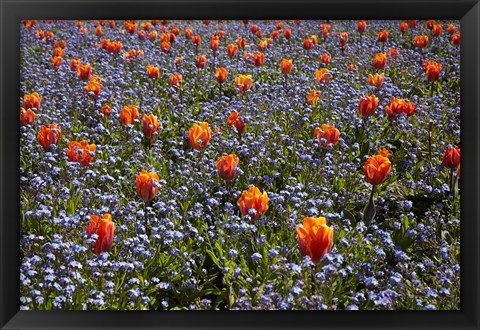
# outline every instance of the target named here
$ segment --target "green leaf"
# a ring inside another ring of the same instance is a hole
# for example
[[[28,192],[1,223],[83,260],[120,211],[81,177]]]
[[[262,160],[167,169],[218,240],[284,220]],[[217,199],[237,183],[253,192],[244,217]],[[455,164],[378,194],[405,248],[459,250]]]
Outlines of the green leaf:
[[[207,253],[211,258],[215,265],[217,265],[220,269],[221,267],[218,259],[212,251],[208,250],[206,250]]]
[[[369,153],[370,149],[370,143],[369,141],[365,141],[367,142],[363,143],[360,149],[360,152],[359,157],[362,158]]]
[[[345,209],[342,212],[342,217],[351,221],[352,225],[354,225],[358,222],[357,221],[354,215],[349,211]]]
[[[404,233],[408,230],[409,226],[409,221],[408,216],[404,216],[402,219],[401,223],[402,227],[402,232]]]

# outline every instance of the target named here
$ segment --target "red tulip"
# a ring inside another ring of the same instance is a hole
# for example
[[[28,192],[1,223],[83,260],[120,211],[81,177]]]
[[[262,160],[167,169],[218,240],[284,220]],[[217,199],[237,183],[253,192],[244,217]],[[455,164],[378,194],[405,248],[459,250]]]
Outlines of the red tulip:
[[[241,213],[245,216],[249,215],[251,219],[255,221],[259,219],[267,212],[269,199],[268,194],[265,192],[261,193],[257,187],[253,186],[245,191],[243,191],[240,197],[237,202]]]
[[[88,236],[95,234],[98,236],[95,242],[92,247],[93,252],[97,255],[103,252],[107,252],[112,249],[115,226],[112,220],[111,215],[107,213],[103,215],[101,219],[95,215],[90,215],[90,222],[87,228],[86,232]]]
[[[325,255],[331,252],[333,244],[334,230],[326,224],[326,218],[322,217],[316,218],[305,217],[303,221],[303,226],[296,227],[296,230],[299,241],[299,247],[302,257],[309,256],[311,260],[315,265],[319,264]]]
[[[444,154],[443,156],[442,163],[443,166],[449,168],[449,169],[453,169],[460,166],[460,148],[456,147],[452,147],[454,148],[448,148]]]
[[[376,155],[376,156],[369,158],[364,165],[364,173],[367,180],[370,184],[375,185],[380,184],[385,181],[389,174],[391,170],[391,164],[388,158],[381,155]]]
[[[218,174],[223,180],[229,181],[233,179],[236,173],[236,167],[237,169],[239,163],[239,159],[235,154],[231,154],[231,155],[221,157],[215,164]]]
[[[159,189],[159,179],[158,175],[154,172],[149,172],[145,170],[142,170],[141,173],[136,176],[136,188],[137,194],[143,201],[148,202],[154,199]]]
[[[42,125],[39,131],[38,136],[38,140],[40,144],[44,150],[48,150],[52,144],[57,145],[62,135],[60,128],[56,125],[52,124],[51,123],[49,127]]]

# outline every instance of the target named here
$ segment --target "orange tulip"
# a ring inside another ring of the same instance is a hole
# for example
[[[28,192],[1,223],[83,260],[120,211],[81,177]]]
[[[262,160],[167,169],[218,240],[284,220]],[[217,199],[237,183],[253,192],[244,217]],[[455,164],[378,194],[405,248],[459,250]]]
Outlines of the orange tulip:
[[[171,48],[171,45],[169,41],[165,41],[161,42],[161,43],[160,47],[163,53],[169,53]]]
[[[416,104],[410,104],[404,100],[402,99],[395,98],[390,101],[390,102],[385,110],[387,115],[387,118],[390,119],[395,115],[397,115],[403,113],[407,115],[409,117],[413,115],[416,108]]]
[[[215,164],[218,174],[223,180],[229,181],[233,179],[236,173],[236,169],[239,163],[239,158],[234,154],[229,154],[231,155],[221,157]]]
[[[147,66],[147,71],[148,77],[154,80],[157,80],[159,77],[159,68],[154,66]]]
[[[321,58],[321,62],[326,65],[328,65],[330,63],[331,57],[329,54],[326,53],[322,55]]]
[[[406,22],[402,22],[401,24],[400,22],[400,30],[402,34],[407,31],[409,27],[407,23]]]
[[[107,45],[107,52],[112,53],[116,55],[118,55],[123,47],[123,44],[119,41],[115,41],[117,42],[109,42]]]
[[[45,34],[46,41],[48,42],[52,42],[54,40],[54,36],[55,37],[53,32],[51,31],[47,31]]]
[[[136,21],[132,20],[128,20],[130,21],[125,21],[124,24],[125,29],[131,34],[135,33],[135,32],[137,29],[137,25]]]
[[[142,170],[141,173],[136,176],[136,188],[137,194],[143,201],[148,202],[154,199],[159,189],[159,179],[158,175],[154,172],[149,172],[145,170]]]
[[[64,55],[64,50],[60,47],[56,47],[54,50],[54,56],[56,56],[63,57]]]
[[[51,61],[52,61],[52,65],[55,67],[59,67],[61,65],[62,61],[62,57],[58,56],[54,56],[56,57],[53,57]]]
[[[443,156],[442,163],[443,166],[450,169],[453,169],[460,166],[460,148],[456,147],[452,147],[454,148],[448,148],[445,152]]]
[[[177,56],[175,59],[175,63],[176,67],[178,67],[182,64],[183,60],[182,57]]]
[[[181,74],[172,74],[169,79],[171,87],[177,87],[181,84],[182,80],[183,79]]]
[[[285,74],[285,76],[290,74],[293,68],[293,64],[292,60],[282,59],[280,67],[281,67],[281,71],[284,76]]]
[[[139,31],[138,31],[137,35],[140,41],[141,40],[145,40],[146,38],[146,32],[145,30],[141,30]]]
[[[329,70],[325,68],[321,68],[323,69],[318,70],[315,75],[317,84],[322,84],[320,83],[325,82],[325,84],[328,84],[330,80],[330,77]]]
[[[198,55],[196,60],[196,64],[197,68],[202,69],[204,69],[206,67],[207,63],[207,57],[204,55]]]
[[[388,39],[389,32],[387,31],[382,31],[378,33],[378,41],[381,42],[386,42]]]
[[[191,39],[192,43],[196,46],[198,47],[198,46],[201,42],[201,37],[197,35],[195,37],[194,35]]]
[[[41,102],[41,96],[36,92],[33,93],[24,95],[23,102],[23,107],[26,109],[34,109],[38,110],[40,108]]]
[[[399,52],[397,48],[393,48],[389,49],[386,53],[386,55],[390,57],[395,60],[396,59]]]
[[[96,148],[95,144],[88,144],[87,140],[83,140],[79,142],[75,141],[70,141],[67,148],[65,150],[68,157],[71,162],[78,162],[83,168],[89,165],[93,159],[95,155]]]
[[[102,80],[96,75],[93,75],[90,79],[89,83],[84,87],[85,92],[88,94],[91,92],[93,93],[95,97],[98,97],[101,91],[101,84]]]
[[[77,75],[80,79],[85,81],[89,79],[91,74],[91,66],[88,64],[79,64],[77,67]]]
[[[233,128],[234,128],[239,135],[243,134],[245,130],[245,125],[244,121],[240,118],[240,114],[238,112],[234,112],[230,114],[227,120],[228,124]]]
[[[100,109],[101,112],[105,117],[109,117],[111,113],[111,107],[109,105],[105,105]]]
[[[231,58],[235,57],[238,51],[238,47],[233,44],[229,44],[226,49],[227,49],[227,53],[230,58]]]
[[[456,29],[456,27],[452,24],[450,24],[447,29],[447,32],[452,35],[453,34],[455,33]]]
[[[157,116],[156,116],[152,114],[149,115],[143,114],[142,121],[143,132],[146,139],[153,139],[155,133],[159,130],[160,124],[158,121]]]
[[[258,47],[257,47],[260,52],[266,51],[266,50],[268,47],[268,43],[267,39],[263,39],[263,40],[259,42]]]
[[[70,63],[70,67],[71,71],[76,71],[79,64],[81,63],[80,59],[71,59]]]
[[[211,49],[214,53],[218,50],[219,46],[219,37],[217,36],[213,36],[211,37],[210,46]]]
[[[303,43],[303,47],[305,50],[309,50],[313,48],[314,48],[315,45],[314,44],[311,38],[306,38],[308,39],[304,39]]]
[[[424,69],[427,76],[428,81],[432,82],[438,80],[442,67],[442,65],[434,61],[428,61],[424,63]]]
[[[185,38],[188,39],[192,39],[193,33],[193,32],[190,28],[186,28],[185,31]]]
[[[377,69],[383,69],[387,63],[387,58],[386,54],[382,53],[377,53],[374,59],[374,67]]]
[[[275,30],[271,32],[271,37],[272,39],[276,39],[280,37],[280,32],[277,30]]]
[[[287,40],[291,38],[292,33],[290,29],[288,29],[288,28],[284,30],[283,33],[284,36]]]
[[[134,120],[138,119],[139,117],[139,113],[137,107],[134,105],[130,105],[128,106],[124,106],[121,111],[119,117],[120,120],[124,126],[133,124]]]
[[[316,91],[317,90],[313,90],[307,95],[306,100],[307,105],[309,105],[316,104],[320,98],[321,97],[321,93]]]
[[[222,67],[223,68],[217,68],[216,71],[215,76],[218,83],[221,84],[225,83],[226,79],[227,79],[228,73],[226,69]]]
[[[55,42],[55,46],[56,48],[58,47],[64,49],[66,47],[67,43],[67,41],[65,40],[58,40]]]
[[[249,215],[251,219],[255,221],[259,219],[267,212],[269,199],[268,195],[264,190],[263,195],[258,188],[253,186],[247,190],[243,191],[240,197],[237,202],[241,213],[245,216]]]
[[[413,43],[416,47],[421,48],[427,47],[429,40],[428,36],[416,36],[413,41]]]
[[[264,54],[262,53],[256,53],[254,56],[254,65],[257,67],[262,66],[264,63]]]
[[[407,23],[410,28],[411,29],[413,29],[417,26],[416,25],[417,20],[407,20]]]
[[[44,150],[48,150],[52,144],[57,145],[61,136],[62,136],[60,128],[56,125],[52,124],[51,123],[49,127],[42,125],[39,131],[38,136],[38,140],[40,144]]]
[[[349,33],[344,32],[340,33],[339,37],[339,41],[341,46],[345,46],[347,44],[348,40],[348,34]]]
[[[334,231],[333,228],[328,226],[324,217],[315,218],[305,217],[303,221],[303,226],[297,226],[296,230],[299,241],[299,248],[302,257],[309,256],[311,260],[315,265],[319,264],[325,255],[331,252],[333,244]]]
[[[252,84],[252,80],[251,75],[240,75],[235,78],[236,87],[242,94],[249,90],[251,88]]]
[[[427,20],[426,25],[428,29],[432,30],[434,26],[436,23],[436,21],[434,20]]]
[[[376,86],[374,87],[379,88],[382,86],[384,79],[384,73],[378,74],[377,72],[375,75],[369,74],[368,83],[369,86]]]
[[[88,236],[95,234],[98,236],[95,242],[92,247],[93,252],[97,255],[103,252],[107,252],[111,250],[113,243],[113,239],[115,227],[110,214],[107,213],[102,216],[101,220],[97,215],[90,215],[90,222],[87,228],[86,232]]]
[[[322,31],[322,36],[325,40],[329,35],[331,26],[328,24],[322,24],[320,27]]]
[[[237,44],[240,49],[244,49],[246,46],[246,39],[242,38],[238,38],[236,41]]]
[[[380,155],[376,155],[376,156],[368,158],[364,166],[364,173],[366,178],[369,183],[373,185],[377,185],[385,181],[389,174],[391,170],[391,165],[390,161],[387,157]]]
[[[149,22],[145,22],[147,23],[142,23],[141,26],[143,30],[148,31],[152,28],[152,24]]]
[[[441,33],[443,29],[442,25],[434,25],[432,31],[433,35],[438,37]]]
[[[195,123],[189,130],[188,135],[189,142],[193,149],[197,150],[201,150],[205,149],[208,145],[209,141],[211,138],[211,131],[209,127],[207,122],[203,122],[199,125]]]
[[[149,37],[149,41],[154,42],[155,42],[158,36],[158,33],[155,31],[151,31],[149,34],[148,39]]]
[[[366,29],[367,25],[365,21],[361,21],[357,23],[357,29],[359,33],[363,33]]]
[[[103,34],[103,32],[101,26],[96,26],[95,30],[95,34],[97,37],[101,37]]]
[[[365,95],[359,99],[359,103],[358,110],[360,115],[364,117],[373,115],[378,105],[379,101],[379,99],[374,95]]]
[[[34,123],[36,115],[35,112],[34,112],[30,109],[25,110],[24,108],[21,108],[20,115],[20,125],[23,126],[31,125]]]
[[[456,45],[460,45],[460,33],[456,33],[458,34],[454,34],[452,37],[452,42]]]
[[[326,141],[322,143],[322,147],[324,148],[329,147],[330,143],[333,146],[337,144],[340,136],[340,131],[337,129],[332,125],[323,124],[321,128],[316,126],[315,131],[315,135],[318,140],[325,139]]]

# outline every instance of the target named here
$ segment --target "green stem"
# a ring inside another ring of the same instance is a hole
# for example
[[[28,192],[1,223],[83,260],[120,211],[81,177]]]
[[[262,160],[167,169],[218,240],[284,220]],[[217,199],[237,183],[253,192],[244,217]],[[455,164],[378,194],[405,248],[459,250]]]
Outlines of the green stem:
[[[364,212],[364,221],[367,226],[367,220],[368,220],[369,223],[372,220],[371,219],[367,219],[367,216],[369,215],[372,210],[372,209],[374,206],[374,201],[373,203],[376,185],[372,185],[372,188],[368,204]]]
[[[148,203],[146,202],[144,202],[144,220],[145,232],[148,237],[150,236],[150,229],[148,225],[147,209]]]
[[[453,196],[451,197],[455,197],[454,194],[454,168],[453,168],[451,169],[450,170],[450,184],[449,182],[450,190],[450,194]]]

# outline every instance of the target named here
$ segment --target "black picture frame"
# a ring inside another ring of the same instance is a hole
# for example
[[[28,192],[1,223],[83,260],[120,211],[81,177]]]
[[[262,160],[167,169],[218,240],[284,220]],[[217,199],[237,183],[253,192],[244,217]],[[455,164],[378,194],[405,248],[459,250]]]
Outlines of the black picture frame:
[[[341,0],[336,1],[280,0],[243,1],[231,0],[108,1],[104,0],[64,1],[48,0],[30,1],[0,0],[1,18],[1,79],[0,140],[0,198],[0,244],[0,324],[2,329],[207,329],[301,329],[305,328],[338,329],[480,329],[479,286],[479,233],[480,143],[480,3],[476,0],[365,1]],[[460,19],[462,32],[461,59],[461,145],[462,152],[461,233],[461,311],[359,311],[277,312],[243,311],[189,312],[107,311],[103,312],[83,311],[19,311],[19,164],[19,129],[18,125],[19,75],[19,25],[21,19],[149,19],[153,16],[174,19],[351,19]]]

